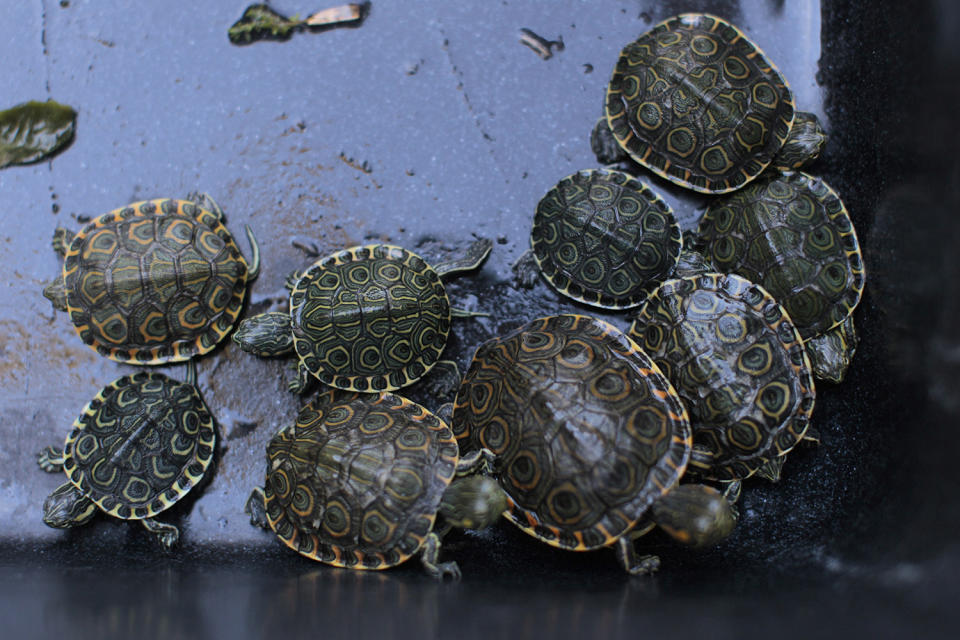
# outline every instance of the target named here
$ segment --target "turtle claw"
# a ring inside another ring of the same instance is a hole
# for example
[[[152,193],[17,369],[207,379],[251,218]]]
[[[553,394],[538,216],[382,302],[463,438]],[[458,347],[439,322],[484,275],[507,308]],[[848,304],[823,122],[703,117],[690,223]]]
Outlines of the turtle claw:
[[[449,578],[453,581],[461,581],[462,575],[458,565],[454,560],[450,562],[441,563],[435,567],[435,572],[431,571],[432,576],[441,581]]]
[[[62,471],[63,467],[63,459],[62,452],[51,446],[42,450],[37,457],[37,462],[41,469],[46,472],[51,473]]]
[[[654,555],[645,555],[636,558],[636,562],[631,566],[627,568],[628,573],[633,576],[644,575],[649,575],[654,573],[659,570],[660,564],[660,560],[658,556]]]
[[[151,518],[148,518],[141,521],[147,530],[155,534],[162,547],[168,552],[179,542],[179,530],[176,526],[159,522]]]

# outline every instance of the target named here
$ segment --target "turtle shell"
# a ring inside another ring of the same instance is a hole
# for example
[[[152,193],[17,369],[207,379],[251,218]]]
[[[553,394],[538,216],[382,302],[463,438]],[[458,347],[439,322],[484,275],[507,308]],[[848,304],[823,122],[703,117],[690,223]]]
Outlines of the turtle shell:
[[[815,389],[809,360],[801,338],[784,309],[761,287],[737,275],[710,273],[666,281],[642,306],[628,333],[647,352],[671,381],[690,412],[695,447],[690,466],[704,477],[720,480],[745,479],[771,459],[786,454],[805,435],[814,405]]]
[[[344,250],[317,261],[299,278],[291,293],[290,308],[295,352],[305,367],[324,383],[342,389],[368,392],[394,390],[415,382],[435,364],[443,351],[451,326],[449,300],[437,272],[417,255],[403,248],[389,245],[367,245]]]
[[[331,389],[301,410],[295,424],[278,432],[267,447],[268,466],[264,491],[267,520],[274,531],[287,546],[308,557],[332,565],[357,569],[383,569],[403,562],[419,550],[432,529],[444,490],[452,482],[459,457],[458,446],[447,424],[421,406],[392,393],[364,394]]]
[[[504,336],[485,342],[477,351],[457,395],[452,426],[463,451],[485,447],[497,454],[498,481],[508,497],[507,517],[521,529],[553,546],[574,550],[586,550],[611,545],[637,523],[651,504],[675,485],[686,468],[691,448],[691,432],[686,410],[669,381],[631,339],[610,324],[591,317],[575,315],[557,315],[533,321]]]
[[[635,161],[671,181],[699,192],[719,193],[738,189],[761,173],[767,167],[786,140],[794,120],[793,94],[777,69],[746,35],[723,19],[705,14],[682,14],[658,24],[622,50],[608,87],[605,111],[609,127],[618,143]]]
[[[861,298],[865,276],[861,252],[852,222],[839,196],[825,181],[802,172],[787,172],[763,177],[737,193],[726,196],[712,203],[699,224],[696,245],[711,259],[719,271],[738,274],[761,285],[784,306],[804,339],[819,335],[842,323],[853,311]]]
[[[638,305],[654,287],[668,277],[676,264],[681,248],[681,231],[670,207],[646,185],[623,172],[610,170],[585,170],[564,178],[541,199],[536,209],[531,236],[531,245],[537,264],[547,280],[559,291],[572,298],[602,308],[621,309]]]
[[[213,458],[216,436],[213,418],[194,386],[174,380],[162,374],[142,372],[122,377],[107,385],[89,402],[75,422],[65,442],[63,468],[70,481],[105,512],[117,518],[135,520],[151,517],[170,507],[200,481]]]
[[[77,233],[67,249],[63,266],[67,309],[77,332],[86,344],[109,359],[135,364],[158,364],[180,361],[209,352],[229,332],[241,311],[248,275],[248,265],[218,215],[185,200],[159,199],[135,203],[100,216]]]

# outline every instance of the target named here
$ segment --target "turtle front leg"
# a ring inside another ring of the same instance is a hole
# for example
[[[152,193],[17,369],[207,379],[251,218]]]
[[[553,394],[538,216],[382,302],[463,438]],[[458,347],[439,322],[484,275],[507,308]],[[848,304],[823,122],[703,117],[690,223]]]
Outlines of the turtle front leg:
[[[304,394],[312,388],[315,379],[302,361],[298,361],[296,367],[296,377],[288,383],[288,389],[293,393],[300,395]]]
[[[447,360],[438,360],[430,371],[430,375],[427,381],[427,390],[432,395],[444,397],[448,395],[457,389],[461,383],[461,378],[458,365],[455,361]]]
[[[479,473],[492,473],[494,469],[497,458],[494,452],[486,448],[482,448],[462,455],[459,460],[455,472],[457,477]]]
[[[152,518],[141,519],[144,528],[158,536],[158,540],[165,550],[170,550],[179,541],[179,530],[176,526],[160,522]]]
[[[456,562],[446,562],[442,563],[438,562],[441,545],[439,537],[436,533],[430,532],[427,536],[421,554],[421,561],[427,573],[438,580],[442,580],[448,577],[458,582],[461,578],[461,572]]]
[[[615,549],[618,559],[625,570],[631,575],[647,575],[656,572],[660,566],[660,560],[658,556],[650,554],[638,556],[634,548],[632,538],[626,535],[620,537],[617,541]]]
[[[284,285],[287,290],[292,291],[295,287],[297,283],[301,278],[303,274],[303,271],[295,271],[288,275],[285,281]]]
[[[524,288],[533,288],[539,277],[539,266],[532,250],[528,248],[513,264],[511,268],[514,272],[517,284]]]
[[[249,515],[251,524],[266,530],[271,529],[266,515],[265,496],[263,489],[260,487],[255,487],[252,491],[245,505],[244,511]]]
[[[64,228],[58,226],[54,232],[51,244],[56,253],[62,258],[66,256],[67,250],[75,237],[75,233]]]
[[[41,469],[46,472],[51,473],[61,472],[63,469],[64,457],[61,449],[50,446],[42,450],[37,456],[37,462]]]

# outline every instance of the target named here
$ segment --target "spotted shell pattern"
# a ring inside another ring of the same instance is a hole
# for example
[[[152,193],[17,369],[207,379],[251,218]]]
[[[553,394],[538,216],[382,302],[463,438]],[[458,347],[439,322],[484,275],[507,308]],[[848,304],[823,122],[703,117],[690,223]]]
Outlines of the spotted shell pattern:
[[[618,143],[634,160],[667,179],[699,192],[719,193],[738,189],[764,171],[787,138],[794,119],[793,95],[780,73],[753,42],[737,28],[720,18],[705,14],[683,14],[662,22],[625,47],[615,67],[607,92],[606,115],[609,127]]]
[[[650,290],[669,275],[677,261],[681,248],[681,231],[670,207],[646,185],[623,172],[608,170],[589,170],[576,173],[563,179],[542,198],[536,209],[531,236],[534,257],[547,280],[559,291],[577,300],[599,307],[617,309],[639,305]]]
[[[75,422],[64,446],[64,470],[69,480],[104,511],[117,518],[134,520],[151,517],[170,507],[202,479],[213,458],[216,436],[213,418],[194,387],[158,373],[138,373],[118,379],[106,386],[89,402]]]
[[[272,529],[287,546],[309,558],[337,566],[358,569],[383,569],[403,562],[420,549],[432,528],[443,492],[454,477],[459,455],[456,441],[447,425],[423,407],[392,393],[364,394],[331,389],[302,409],[295,424],[278,432],[267,447],[268,468],[264,490],[267,519]]]
[[[737,275],[707,274],[666,281],[644,304],[628,333],[649,354],[674,386],[690,412],[695,447],[690,466],[703,476],[721,481],[747,478],[772,458],[784,455],[797,444],[807,430],[814,404],[815,390],[810,363],[800,337],[785,310],[762,288]],[[709,453],[707,458],[698,455],[699,448]]]
[[[842,323],[859,303],[864,286],[865,272],[858,240],[851,220],[839,196],[825,181],[802,172],[786,172],[761,178],[744,189],[712,203],[699,224],[697,246],[711,258],[719,271],[736,273],[761,285],[785,307],[804,339],[819,335]]]
[[[686,469],[691,446],[691,432],[686,410],[670,383],[634,342],[611,324],[586,316],[562,315],[538,319],[502,337],[491,339],[478,349],[456,398],[452,427],[463,451],[485,447],[497,454],[498,480],[508,497],[507,517],[524,531],[552,545],[566,549],[585,550],[610,545],[631,529],[654,500],[672,488]]]
[[[291,314],[295,352],[306,368],[324,383],[341,389],[367,392],[393,390],[413,383],[425,374],[440,357],[450,330],[450,304],[437,272],[417,255],[400,247],[385,245],[369,245],[343,250],[313,264],[297,282],[291,294]]]
[[[180,361],[209,352],[229,332],[241,311],[248,275],[248,266],[233,239],[216,215],[186,200],[160,199],[135,203],[106,214],[91,222],[75,236],[66,252],[63,267],[68,313],[83,342],[109,359],[135,364],[157,364]]]

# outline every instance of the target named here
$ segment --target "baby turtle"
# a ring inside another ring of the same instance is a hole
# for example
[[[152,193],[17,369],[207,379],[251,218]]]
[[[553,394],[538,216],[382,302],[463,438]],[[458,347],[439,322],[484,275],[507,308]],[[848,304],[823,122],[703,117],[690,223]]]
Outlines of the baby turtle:
[[[762,177],[742,190],[718,199],[710,205],[699,224],[693,244],[709,258],[721,272],[738,274],[761,285],[786,309],[804,340],[817,377],[835,382],[842,380],[853,356],[857,343],[852,314],[862,295],[865,279],[863,260],[852,221],[838,194],[823,180],[801,172],[785,172]]]
[[[692,13],[672,17],[652,28],[622,50],[607,89],[604,119],[595,130],[591,145],[607,154],[619,147],[635,161],[672,182],[700,192],[719,193],[736,190],[760,175],[768,165],[785,169],[797,168],[816,157],[826,138],[814,114],[795,112],[793,95],[785,80],[770,60],[744,33],[723,19],[708,14]]]
[[[139,521],[157,537],[164,548],[169,549],[180,539],[177,526],[159,522],[154,517],[170,507],[190,491],[203,477],[213,458],[216,434],[214,422],[196,387],[196,370],[191,362],[186,382],[179,382],[157,372],[142,372],[122,377],[107,385],[85,406],[61,448],[47,447],[37,458],[39,466],[46,472],[64,472],[68,479],[47,498],[43,506],[43,521],[51,527],[66,528],[84,525],[100,511],[116,518]]]
[[[601,308],[622,309],[639,305],[649,292],[670,275],[677,261],[681,248],[681,231],[671,209],[650,187],[620,170],[585,170],[564,178],[541,199],[535,213],[531,235],[531,249],[517,264],[516,268],[521,284],[532,286],[536,279],[538,269],[556,290],[576,300]]]
[[[400,247],[388,245],[369,245],[346,249],[318,260],[302,274],[294,274],[287,280],[291,291],[289,312],[269,312],[243,320],[232,338],[242,349],[260,356],[277,356],[295,352],[298,359],[298,376],[290,385],[292,391],[299,393],[305,390],[311,375],[328,385],[342,389],[366,392],[394,390],[415,383],[438,362],[450,331],[451,317],[477,315],[452,309],[441,279],[452,274],[477,268],[490,252],[493,243],[487,239],[479,239],[459,255],[432,267],[416,254]],[[455,371],[456,364],[444,361]]]
[[[771,480],[778,480],[783,458],[808,432],[815,396],[814,382],[803,342],[785,310],[763,288],[739,276],[709,273],[666,281],[646,300],[628,333],[645,350],[676,389],[690,413],[694,444],[690,466],[702,477],[726,481],[742,480],[756,472]]]
[[[624,569],[632,574],[649,573],[660,565],[656,556],[637,557],[632,540],[649,530],[648,518],[683,543],[703,547],[723,540],[736,524],[731,506],[719,491],[702,485],[676,486],[687,466],[691,450],[691,432],[687,412],[671,384],[631,339],[608,323],[587,316],[559,315],[539,319],[480,345],[456,397],[452,427],[463,451],[489,450],[495,457],[496,478],[507,495],[507,518],[530,535],[559,548],[582,551],[614,545]]]
[[[54,234],[53,247],[64,259],[61,276],[46,286],[43,292],[57,310],[67,311],[82,341],[107,359],[134,364],[155,365],[185,360],[211,351],[229,332],[241,311],[247,284],[256,278],[259,268],[259,248],[249,227],[245,228],[254,258],[250,264],[244,259],[228,230],[224,227],[222,211],[209,196],[192,194],[188,200],[158,199],[134,203],[98,217],[75,234],[59,226]]]
[[[392,393],[366,394],[330,389],[302,409],[295,423],[279,431],[267,446],[267,471],[264,487],[253,490],[246,508],[253,524],[272,530],[288,547],[309,558],[335,566],[363,570],[387,569],[419,554],[425,570],[434,577],[461,577],[456,562],[438,562],[441,536],[450,526],[481,529],[498,519],[506,505],[504,495],[495,482],[485,476],[468,476],[486,464],[482,454],[462,459],[450,428],[438,417],[421,406]],[[438,534],[436,521],[439,512],[443,526]]]

